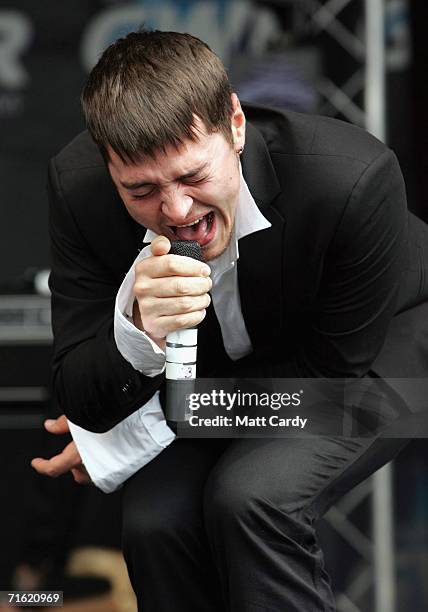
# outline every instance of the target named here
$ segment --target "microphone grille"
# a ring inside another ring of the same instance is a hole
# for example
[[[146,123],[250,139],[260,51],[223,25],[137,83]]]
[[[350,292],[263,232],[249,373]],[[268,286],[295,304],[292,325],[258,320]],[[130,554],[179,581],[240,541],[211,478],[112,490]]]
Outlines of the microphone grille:
[[[200,261],[203,261],[202,253],[200,245],[197,241],[177,240],[171,242],[171,248],[169,252],[171,254],[175,254],[190,257]]]

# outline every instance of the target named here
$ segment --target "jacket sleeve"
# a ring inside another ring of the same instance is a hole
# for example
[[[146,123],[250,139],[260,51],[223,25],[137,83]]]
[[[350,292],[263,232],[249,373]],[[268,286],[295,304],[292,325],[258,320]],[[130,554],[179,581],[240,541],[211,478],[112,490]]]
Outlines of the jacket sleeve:
[[[312,322],[300,355],[300,362],[307,372],[333,377],[359,377],[365,375],[370,369],[385,340],[389,325],[395,312],[404,268],[407,240],[407,211],[405,189],[399,165],[393,153],[387,150],[366,168],[353,188],[335,236],[326,255],[324,272],[320,290],[314,305]]]
[[[164,376],[147,377],[135,370],[122,356],[116,346],[113,331],[114,306],[118,285],[113,273],[97,256],[80,231],[61,186],[59,175],[53,160],[49,166],[48,189],[50,208],[51,267],[50,286],[52,297],[52,323],[54,336],[53,387],[54,399],[73,423],[90,431],[99,433],[107,431],[147,402],[161,386]]]
[[[349,196],[333,237],[325,251],[322,273],[317,294],[299,318],[297,337],[293,354],[286,359],[271,360],[268,366],[259,363],[256,367],[260,377],[301,377],[350,378],[363,376],[368,373],[385,340],[390,322],[396,310],[398,294],[406,261],[407,243],[407,209],[404,183],[396,157],[390,150],[385,150],[373,161],[367,165],[349,191]],[[250,361],[240,365],[240,372],[243,376],[247,368],[253,369]]]

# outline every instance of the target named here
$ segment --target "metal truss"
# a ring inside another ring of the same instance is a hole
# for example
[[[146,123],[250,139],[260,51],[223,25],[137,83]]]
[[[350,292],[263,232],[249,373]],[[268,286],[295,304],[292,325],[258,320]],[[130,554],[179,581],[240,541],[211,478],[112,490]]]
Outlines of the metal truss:
[[[349,75],[348,79],[339,86],[324,74],[315,84],[324,101],[319,110],[321,114],[332,115],[340,114],[353,123],[363,126],[365,125],[365,112],[355,101],[356,96],[364,90],[365,82],[364,68],[366,55],[366,51],[364,43],[359,37],[340,21],[340,13],[355,0],[330,0],[323,2],[316,0],[302,0],[296,4],[305,15],[304,27],[306,33],[315,38],[323,33],[328,35],[345,51],[354,59],[357,67],[354,73]],[[364,4],[359,0],[359,4]]]
[[[395,597],[393,527],[392,466],[389,464],[345,495],[326,515],[325,520],[357,554],[359,560],[355,562],[345,589],[341,592],[336,592],[336,600],[338,612],[395,612]],[[366,532],[352,520],[352,514],[358,507],[369,501],[371,510],[371,534]],[[374,603],[369,609],[360,607],[365,600],[374,592]]]
[[[384,105],[385,94],[384,89],[384,0],[294,0],[296,26],[300,33],[316,41],[321,34],[335,42],[351,59],[356,68],[339,85],[326,75],[321,76],[315,84],[322,99],[319,113],[333,116],[340,115],[355,124],[365,127],[384,141],[385,110]],[[360,32],[356,33],[341,20],[341,13],[351,5],[358,11],[362,26]]]

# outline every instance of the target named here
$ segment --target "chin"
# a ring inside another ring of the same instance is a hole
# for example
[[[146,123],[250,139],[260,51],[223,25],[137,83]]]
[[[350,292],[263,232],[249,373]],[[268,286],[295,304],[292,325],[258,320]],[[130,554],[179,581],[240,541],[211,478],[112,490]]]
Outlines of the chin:
[[[228,247],[231,239],[232,234],[231,231],[224,241],[220,244],[210,243],[202,247],[202,252],[205,261],[210,261],[222,255]]]

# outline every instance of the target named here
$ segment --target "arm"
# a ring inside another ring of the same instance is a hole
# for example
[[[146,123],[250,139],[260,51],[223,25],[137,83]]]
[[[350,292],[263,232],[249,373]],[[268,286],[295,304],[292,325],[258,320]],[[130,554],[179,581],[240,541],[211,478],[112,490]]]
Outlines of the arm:
[[[123,482],[155,457],[174,440],[175,436],[165,422],[157,393],[148,404],[125,419],[106,433],[100,434],[87,431],[72,423],[63,415],[58,418],[45,420],[45,427],[48,432],[58,435],[70,432],[74,440],[68,444],[61,453],[48,459],[38,457],[31,460],[31,465],[38,473],[55,478],[70,471],[75,481],[79,484],[93,483],[105,493],[111,493],[121,486]]]
[[[385,340],[389,325],[395,312],[404,268],[407,239],[407,209],[404,183],[396,157],[391,151],[386,150],[369,165],[359,178],[352,190],[335,235],[326,255],[323,281],[315,303],[313,320],[301,354],[308,372],[327,377],[361,377],[369,371]]]
[[[85,239],[74,218],[53,162],[49,170],[50,228],[52,256],[52,271],[50,280],[54,337],[53,379],[54,397],[67,415],[74,423],[94,432],[106,431],[149,401],[162,384],[163,374],[149,378],[133,368],[117,349],[113,332],[114,303],[119,284],[105,264],[101,262]]]
[[[84,465],[93,483],[105,493],[113,492],[123,484],[127,479],[153,459],[175,439],[175,435],[166,423],[159,399],[159,393],[156,393],[146,405],[132,414],[105,433],[95,433],[86,430],[69,421],[70,431],[77,445]]]
[[[76,461],[80,462],[80,457],[76,449],[76,444],[84,463],[84,467],[94,483],[106,493],[113,491],[134,473],[161,452],[175,437],[166,424],[159,400],[159,394],[155,393],[143,406],[104,432],[89,430],[70,420],[68,422],[75,443],[68,445],[61,454],[48,460],[36,459],[33,466],[40,472],[49,475],[55,475],[76,468]],[[156,295],[160,288],[158,282],[150,277],[151,261],[146,261],[142,266],[142,279],[135,275],[134,265],[126,276],[117,295],[115,313],[115,341],[125,359],[137,370],[144,370],[150,376],[155,376],[163,367],[165,357],[163,352],[151,339],[148,346],[147,334],[138,330],[124,315],[128,302],[133,303],[134,285],[139,283],[148,284],[154,282]],[[180,297],[169,297],[171,289],[179,279],[174,278],[174,271],[169,268],[168,257],[165,261],[168,271],[167,279],[158,279],[166,282],[167,297],[159,299],[148,298],[149,290],[138,291],[145,306],[144,311],[148,326],[166,333],[170,324],[187,326],[189,317],[201,318],[199,294],[203,293],[202,304],[206,305],[209,298],[206,293],[212,284],[208,278],[202,278],[202,289],[198,278],[189,278],[189,290],[194,296],[196,313],[188,312],[189,305],[186,301],[184,314],[180,309]],[[153,260],[155,268],[160,266],[160,277],[165,275],[160,259],[151,256],[148,246],[138,257],[138,261],[145,259]],[[167,254],[170,244],[163,238],[160,248],[153,242],[151,251],[156,255]],[[190,259],[181,271],[184,275],[198,272],[201,265]],[[172,305],[171,315],[178,310],[177,323],[173,317],[165,316],[163,301],[168,313]],[[136,326],[143,327],[139,309],[134,310],[137,319]],[[159,301],[161,314],[154,317]],[[183,267],[184,260],[178,257],[177,265]],[[160,315],[163,322],[158,327],[156,322]],[[71,288],[78,284],[77,280],[70,283]],[[69,328],[65,326],[63,333],[67,332]],[[72,270],[80,272],[78,267]]]
[[[347,199],[334,233],[325,248],[318,291],[311,303],[306,304],[305,311],[288,313],[292,320],[289,331],[294,334],[294,353],[285,360],[280,356],[267,364],[262,361],[252,366],[250,358],[239,366],[240,374],[255,372],[261,377],[327,377],[360,377],[367,374],[385,339],[390,322],[395,312],[402,273],[404,268],[407,237],[407,214],[404,184],[398,164],[392,152],[384,149],[383,153],[359,172],[349,189]],[[323,204],[321,195],[319,205]]]

